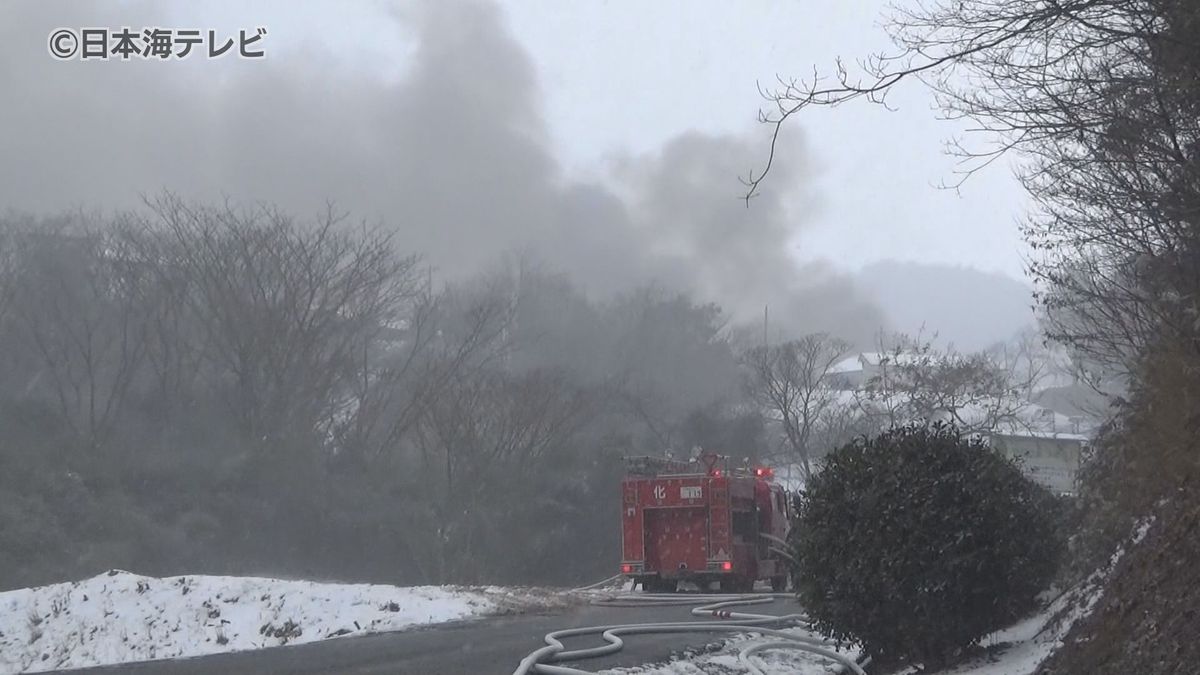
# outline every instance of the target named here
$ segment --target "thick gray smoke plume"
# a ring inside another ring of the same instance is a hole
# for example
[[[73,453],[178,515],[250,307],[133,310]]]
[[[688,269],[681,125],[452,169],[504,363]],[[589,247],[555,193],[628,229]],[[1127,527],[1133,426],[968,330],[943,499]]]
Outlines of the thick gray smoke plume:
[[[864,342],[881,325],[881,313],[858,295],[851,281],[826,265],[797,266],[788,253],[814,199],[804,191],[803,149],[794,141],[783,151],[769,190],[748,209],[739,199],[738,176],[761,160],[766,147],[761,128],[741,137],[684,133],[648,155],[623,157],[597,182],[576,182],[564,176],[549,144],[534,65],[507,31],[498,7],[480,2],[427,2],[393,11],[396,39],[414,44],[413,56],[399,82],[338,65],[319,54],[292,51],[259,61],[140,63],[55,62],[46,52],[45,38],[55,27],[170,25],[158,8],[145,3],[92,5],[25,2],[0,5],[0,79],[7,84],[0,119],[0,207],[39,212],[136,206],[140,195],[169,189],[188,199],[272,202],[300,216],[318,212],[328,199],[358,217],[396,227],[401,247],[424,254],[444,278],[457,278],[489,266],[505,252],[531,255],[569,273],[578,284],[600,297],[636,284],[655,282],[719,303],[740,319],[755,320],[770,303],[773,327],[791,331],[824,329]]]

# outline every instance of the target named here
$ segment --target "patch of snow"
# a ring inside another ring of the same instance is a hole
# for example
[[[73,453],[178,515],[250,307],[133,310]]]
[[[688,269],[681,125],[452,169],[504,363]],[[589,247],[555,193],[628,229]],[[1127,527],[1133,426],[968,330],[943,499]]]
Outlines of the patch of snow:
[[[718,644],[714,649],[698,654],[686,654],[665,663],[628,668],[618,668],[598,671],[596,675],[731,675],[751,672],[738,656],[741,651],[760,642],[778,642],[778,637],[762,637],[752,634],[735,637]],[[769,649],[758,653],[752,657],[765,675],[832,675],[834,665],[832,661],[823,657],[797,649]],[[858,656],[857,650],[849,648],[838,651],[853,658]],[[790,631],[799,634],[812,634],[798,628]]]
[[[514,608],[522,602],[522,592],[500,588],[399,587],[386,585],[325,583],[252,577],[207,576],[147,577],[115,570],[88,579],[0,593],[0,673],[34,672],[203,655],[317,641],[333,637],[400,630],[409,627],[469,618]]]
[[[1125,553],[1126,547],[1121,545],[1113,554],[1107,565],[1093,573],[1081,585],[1062,595],[1039,613],[984,638],[980,645],[989,649],[989,654],[945,672],[945,675],[1032,675],[1046,658],[1061,645],[1062,641],[1075,623],[1089,614],[1103,595],[1104,584]],[[1136,545],[1142,541],[1155,519],[1151,516],[1138,521],[1130,538],[1130,545]]]
[[[1057,644],[1046,642],[1035,642],[1031,641],[1017,644],[1009,648],[997,657],[995,661],[988,661],[985,656],[984,661],[965,665],[946,672],[946,675],[1030,675],[1035,672],[1040,663],[1052,652]]]
[[[1041,612],[985,637],[981,642],[981,646],[989,650],[989,654],[947,671],[945,675],[1032,675],[1040,664],[1060,645],[1063,638],[1074,622],[1086,614],[1099,596],[1097,588],[1082,588],[1062,595]]]
[[[1155,521],[1157,519],[1152,515],[1142,519],[1138,524],[1132,539],[1133,544],[1139,544],[1144,538]]]

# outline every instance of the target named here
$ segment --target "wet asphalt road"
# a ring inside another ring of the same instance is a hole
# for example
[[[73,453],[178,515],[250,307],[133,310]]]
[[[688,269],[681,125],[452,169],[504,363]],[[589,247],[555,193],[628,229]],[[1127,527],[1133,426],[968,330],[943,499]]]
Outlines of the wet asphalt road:
[[[301,645],[170,661],[161,661],[73,671],[93,675],[129,673],[136,675],[259,674],[318,674],[374,675],[395,674],[433,675],[511,673],[525,655],[543,645],[543,635],[553,630],[582,626],[690,620],[689,607],[628,608],[581,606],[558,610],[453,623],[433,628],[352,638],[342,638]],[[570,665],[590,670],[658,662],[687,647],[701,647],[719,638],[712,634],[630,636],[625,639],[625,649],[613,656],[577,662]],[[785,614],[799,610],[794,600],[777,600],[769,605],[758,605],[745,611],[767,614]],[[567,648],[602,644],[601,639],[586,637],[566,642]]]

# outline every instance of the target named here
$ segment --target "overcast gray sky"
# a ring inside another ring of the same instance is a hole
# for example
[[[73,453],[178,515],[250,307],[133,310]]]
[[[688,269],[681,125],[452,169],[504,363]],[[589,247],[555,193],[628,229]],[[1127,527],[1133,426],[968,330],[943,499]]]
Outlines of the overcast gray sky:
[[[0,73],[10,99],[0,110],[0,207],[45,212],[69,207],[110,208],[136,204],[138,193],[168,188],[202,200],[219,195],[272,201],[303,214],[329,198],[360,216],[396,225],[409,245],[450,275],[485,265],[498,254],[538,244],[553,264],[570,269],[589,290],[610,291],[620,282],[654,280],[681,285],[737,311],[770,303],[788,313],[819,317],[812,326],[851,333],[877,322],[877,312],[847,276],[882,259],[960,265],[1022,278],[1022,245],[1016,228],[1025,200],[1006,166],[997,165],[972,179],[958,193],[932,187],[950,176],[954,161],[941,153],[942,142],[960,130],[936,119],[930,96],[915,84],[898,92],[891,112],[864,104],[807,113],[788,129],[782,165],[749,211],[740,204],[738,175],[759,165],[766,154],[765,128],[756,124],[757,82],[831,66],[836,56],[853,58],[888,46],[878,22],[883,2],[726,0],[566,2],[559,0],[480,2],[389,2],[21,3],[0,5]],[[61,63],[48,56],[45,42],[51,29],[86,25],[218,29],[268,27],[265,61],[191,59],[166,63]]]
[[[760,102],[755,81],[771,84],[776,75],[808,76],[815,65],[829,72],[836,57],[852,59],[889,46],[878,21],[886,3],[872,0],[749,0],[558,2],[551,0],[510,0],[504,3],[514,32],[533,56],[545,86],[549,123],[571,166],[584,167],[624,148],[649,150],[680,129],[693,128],[709,132],[737,132],[752,128]],[[1022,244],[1014,226],[1026,199],[1005,165],[975,177],[958,193],[930,188],[951,176],[954,161],[942,153],[942,143],[962,128],[937,119],[930,95],[918,86],[909,86],[891,100],[895,113],[865,104],[809,112],[789,131],[804,137],[821,206],[797,246],[801,257],[828,257],[850,266],[885,258],[968,264],[1022,278]]]

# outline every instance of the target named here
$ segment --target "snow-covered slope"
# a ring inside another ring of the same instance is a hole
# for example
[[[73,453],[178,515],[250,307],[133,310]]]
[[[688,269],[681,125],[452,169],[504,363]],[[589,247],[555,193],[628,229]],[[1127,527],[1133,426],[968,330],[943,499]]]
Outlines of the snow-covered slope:
[[[321,583],[249,577],[195,576],[152,578],[114,570],[86,580],[0,593],[0,673],[32,672],[217,653],[315,641],[333,637],[394,630],[494,613],[521,604],[520,594],[500,588],[469,589]]]

